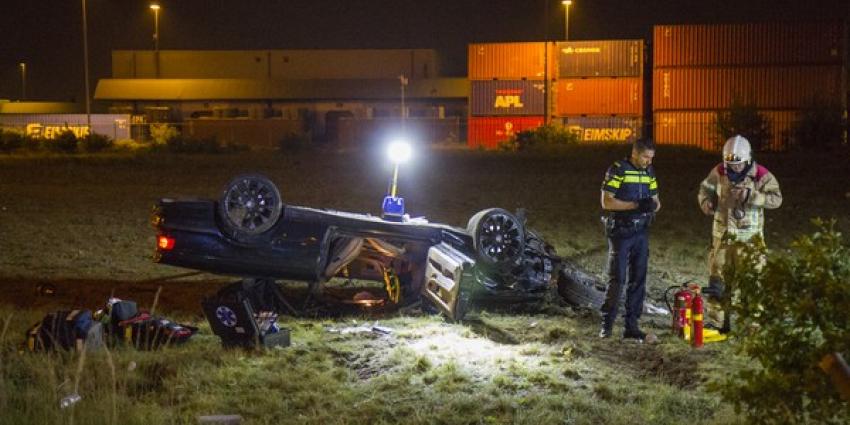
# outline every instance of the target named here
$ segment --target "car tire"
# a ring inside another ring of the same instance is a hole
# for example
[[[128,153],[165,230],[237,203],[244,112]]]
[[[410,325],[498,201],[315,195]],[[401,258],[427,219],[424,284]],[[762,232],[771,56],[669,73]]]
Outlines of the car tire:
[[[559,274],[557,282],[559,295],[568,303],[574,306],[590,308],[596,310],[600,309],[605,299],[605,292],[597,288],[599,280],[580,268],[576,264],[564,259],[564,263]]]
[[[266,232],[276,224],[283,211],[284,207],[279,190],[273,182],[264,176],[255,174],[237,176],[225,186],[219,205],[219,214],[224,232],[229,236],[241,242],[250,242]]]
[[[478,263],[492,269],[506,271],[515,265],[517,261],[523,254],[525,248],[526,236],[524,225],[518,218],[506,210],[498,208],[491,208],[480,211],[471,217],[467,226],[467,231],[472,237]]]

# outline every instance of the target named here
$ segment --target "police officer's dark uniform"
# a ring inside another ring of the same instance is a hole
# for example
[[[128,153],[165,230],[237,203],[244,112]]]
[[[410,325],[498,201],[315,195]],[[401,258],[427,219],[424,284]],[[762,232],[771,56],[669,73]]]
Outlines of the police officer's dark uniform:
[[[625,338],[635,338],[643,340],[646,335],[638,328],[638,320],[642,312],[645,296],[646,277],[649,251],[649,227],[654,217],[655,203],[652,199],[658,192],[658,186],[654,170],[651,165],[644,169],[637,168],[627,158],[616,162],[607,170],[602,186],[602,190],[612,193],[615,198],[623,201],[638,202],[639,209],[627,211],[605,211],[603,217],[609,247],[608,258],[608,286],[604,303],[601,310],[603,320],[600,336],[607,337],[611,335],[614,322],[616,318],[622,290],[628,280],[625,310]]]

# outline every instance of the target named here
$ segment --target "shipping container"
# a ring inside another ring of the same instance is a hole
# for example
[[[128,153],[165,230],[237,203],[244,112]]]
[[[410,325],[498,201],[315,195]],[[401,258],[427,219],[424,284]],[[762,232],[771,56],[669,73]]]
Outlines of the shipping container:
[[[468,49],[468,79],[473,80],[490,80],[494,79],[515,80],[529,79],[538,80],[555,78],[556,62],[556,43],[536,42],[524,42],[522,43],[487,43],[469,44]]]
[[[718,109],[728,108],[736,97],[764,109],[801,108],[811,103],[814,98],[833,101],[843,106],[846,100],[842,93],[843,68],[838,66],[792,66],[787,67],[733,67],[711,68],[674,68],[654,69],[653,74],[653,110]]]
[[[686,66],[719,66],[742,65],[754,66],[812,64],[842,64],[847,51],[846,25],[839,21],[821,22],[780,22],[725,25],[663,25],[654,27],[653,67]]]
[[[553,125],[559,125],[578,136],[580,141],[585,142],[630,142],[640,137],[642,133],[642,118],[639,116],[620,116],[616,117],[606,116],[575,116],[571,117],[559,117],[553,119]]]
[[[555,88],[556,106],[555,114],[560,116],[571,115],[643,115],[643,78],[590,78],[578,79],[572,78],[558,80]]]
[[[653,127],[654,139],[657,144],[666,144],[692,146],[711,151],[719,151],[725,141],[720,138],[717,133],[717,111],[665,111],[653,113]],[[763,150],[778,151],[783,151],[791,147],[792,135],[798,112],[794,111],[781,111],[762,110],[758,112],[768,120],[771,138]]]
[[[642,75],[644,57],[643,40],[599,40],[595,41],[583,41],[561,42],[557,43],[558,51],[558,74],[560,78],[587,77],[638,77]]]
[[[544,116],[529,116],[527,117],[470,117],[468,121],[468,136],[467,141],[469,146],[473,148],[496,149],[500,143],[507,141],[518,132],[538,128],[544,124]]]
[[[28,135],[48,139],[53,139],[63,131],[72,131],[79,137],[83,137],[89,133],[86,114],[1,114],[0,119],[0,128],[13,129],[24,132]],[[130,139],[130,114],[91,114],[90,119],[92,132],[98,134],[107,136],[114,140]]]
[[[484,80],[480,81],[471,81],[470,114],[474,116],[536,115],[544,115],[545,99],[545,92],[544,81],[536,80]]]

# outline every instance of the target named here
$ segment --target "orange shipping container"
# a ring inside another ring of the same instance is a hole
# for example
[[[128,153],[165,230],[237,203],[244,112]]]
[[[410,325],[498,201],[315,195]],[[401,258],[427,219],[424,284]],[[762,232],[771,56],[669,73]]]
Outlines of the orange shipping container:
[[[494,149],[498,147],[499,143],[507,141],[518,132],[533,129],[544,125],[544,116],[537,116],[535,117],[470,117],[468,121],[468,145],[473,148],[477,148]]]
[[[818,97],[845,105],[846,99],[841,94],[843,67],[835,66],[797,66],[788,67],[674,68],[654,69],[653,74],[653,110],[716,109],[728,108],[734,98],[754,103],[759,109],[795,109],[803,107],[810,103],[813,98]]]
[[[842,64],[847,51],[846,26],[840,21],[826,22],[781,22],[723,25],[666,25],[654,27],[653,62],[655,67],[680,66],[715,66],[748,65],[753,66],[807,64]]]
[[[470,80],[479,80],[502,79],[510,80],[533,79],[555,78],[557,54],[557,48],[553,42],[523,42],[521,43],[487,43],[469,44],[468,49],[468,75]]]
[[[586,79],[563,79],[558,81],[556,87],[556,114],[560,116],[571,115],[642,115],[643,109],[643,78],[588,78]]]
[[[593,77],[638,77],[643,75],[643,40],[595,40],[591,41],[581,41],[561,42],[557,43],[559,63],[558,68],[559,77],[564,78]]]
[[[723,143],[716,131],[717,111],[665,111],[653,113],[653,130],[655,143],[662,144],[692,146],[711,151],[719,151]],[[760,110],[759,112],[768,120],[771,136],[769,141],[763,150],[780,151],[788,149],[791,145],[792,132],[797,116],[797,111],[782,111]]]

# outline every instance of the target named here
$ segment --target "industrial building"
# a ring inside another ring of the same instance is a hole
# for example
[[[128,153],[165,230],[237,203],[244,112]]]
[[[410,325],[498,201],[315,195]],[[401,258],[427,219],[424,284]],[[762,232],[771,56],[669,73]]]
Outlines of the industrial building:
[[[371,50],[260,50],[238,51],[114,51],[112,57],[112,78],[98,81],[94,99],[111,102],[110,112],[132,114],[134,124],[158,122],[179,124],[189,136],[215,135],[223,141],[274,147],[285,134],[304,133],[314,139],[345,144],[356,143],[372,134],[400,125],[400,118],[404,116],[410,128],[420,128],[429,142],[460,139],[462,121],[465,117],[469,85],[466,79],[441,77],[437,52],[429,49],[375,49]]]

